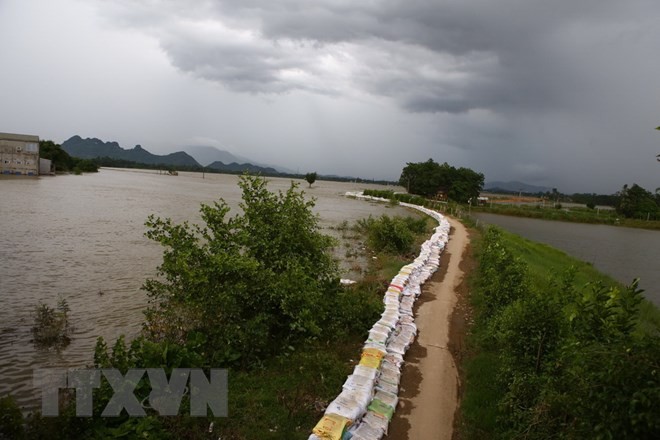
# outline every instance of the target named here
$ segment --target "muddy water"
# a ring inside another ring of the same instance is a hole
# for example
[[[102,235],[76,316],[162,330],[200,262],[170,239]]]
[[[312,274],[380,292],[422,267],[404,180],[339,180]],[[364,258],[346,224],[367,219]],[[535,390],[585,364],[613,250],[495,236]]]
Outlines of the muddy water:
[[[130,338],[139,332],[147,299],[140,288],[145,278],[154,276],[161,259],[162,248],[144,237],[144,222],[149,214],[171,218],[175,221],[199,221],[199,203],[210,203],[222,196],[235,211],[240,200],[237,176],[200,174],[183,172],[177,177],[161,175],[151,171],[103,169],[97,174],[17,179],[0,179],[0,332],[0,396],[12,393],[22,405],[32,406],[38,402],[32,387],[32,371],[36,368],[55,367],[59,368],[80,367],[91,363],[94,345],[98,336],[113,340],[123,333]],[[327,233],[334,232],[327,229],[345,220],[352,221],[372,215],[409,213],[402,208],[348,199],[341,195],[347,191],[368,188],[372,185],[328,182],[317,182],[310,190],[304,182],[301,186],[309,196],[317,198],[316,210]],[[38,349],[31,342],[31,327],[35,305],[42,302],[54,307],[60,294],[71,307],[70,319],[75,327],[72,343],[62,351]],[[270,179],[270,190],[287,190],[290,179]]]

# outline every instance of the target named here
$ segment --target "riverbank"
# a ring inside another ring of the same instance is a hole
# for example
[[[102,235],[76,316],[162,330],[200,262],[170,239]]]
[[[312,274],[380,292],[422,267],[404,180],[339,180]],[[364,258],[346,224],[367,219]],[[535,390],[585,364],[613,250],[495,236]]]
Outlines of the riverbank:
[[[502,231],[497,238],[475,230],[472,236],[479,267],[469,275],[470,302],[476,321],[469,331],[468,342],[456,357],[465,359],[460,368],[465,389],[457,419],[455,438],[510,438],[523,435],[527,438],[541,438],[562,433],[568,436],[588,437],[597,432],[617,438],[652,438],[660,428],[654,415],[660,383],[652,372],[660,367],[660,311],[646,300],[635,306],[641,298],[635,288],[625,288],[587,263],[574,259],[555,249]],[[472,316],[469,312],[462,315],[467,319]]]
[[[564,207],[560,204],[553,205],[531,204],[503,204],[491,203],[487,205],[463,205],[452,202],[443,202],[405,193],[396,193],[391,190],[365,190],[364,194],[386,201],[391,200],[412,203],[451,214],[461,216],[467,213],[485,213],[509,216],[578,223],[599,224],[654,230],[660,230],[660,220],[655,220],[651,217],[646,218],[626,218],[617,213],[614,209],[587,208],[573,205]]]
[[[583,224],[480,213],[472,213],[471,218],[481,226],[493,225],[538,243],[543,243],[565,252],[576,259],[590,263],[599,271],[608,275],[623,284],[628,284],[635,278],[640,278],[640,287],[645,290],[644,296],[656,305],[660,307],[660,274],[654,262],[660,260],[660,231],[592,224]]]
[[[492,205],[477,206],[469,208],[469,212],[477,212],[509,216],[530,218],[578,223],[598,224],[655,230],[660,230],[660,220],[654,220],[625,218],[612,209],[592,209],[584,207],[558,207],[535,205],[513,205],[491,204]]]

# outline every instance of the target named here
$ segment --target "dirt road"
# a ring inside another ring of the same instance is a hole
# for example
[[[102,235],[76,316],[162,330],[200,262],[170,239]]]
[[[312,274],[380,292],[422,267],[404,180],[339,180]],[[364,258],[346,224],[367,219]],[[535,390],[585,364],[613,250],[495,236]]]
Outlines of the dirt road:
[[[469,241],[466,229],[460,222],[449,218],[452,228],[448,245],[441,257],[441,266],[434,276],[424,285],[423,292],[419,299],[415,320],[418,327],[418,337],[406,355],[401,384],[399,405],[390,426],[387,439],[404,440],[451,440],[453,432],[454,415],[457,405],[459,382],[457,369],[450,348],[449,332],[452,313],[457,302],[456,292],[463,278],[463,272],[459,266]]]

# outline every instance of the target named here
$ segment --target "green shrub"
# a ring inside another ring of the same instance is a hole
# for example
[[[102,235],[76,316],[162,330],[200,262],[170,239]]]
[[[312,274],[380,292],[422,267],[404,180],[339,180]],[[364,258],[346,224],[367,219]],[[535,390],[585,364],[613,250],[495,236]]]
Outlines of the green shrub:
[[[60,296],[56,308],[52,308],[45,304],[41,303],[35,307],[35,314],[32,332],[35,344],[46,346],[53,346],[62,347],[67,345],[70,341],[70,335],[73,329],[69,322],[68,315],[70,309],[65,299]]]
[[[402,219],[406,224],[407,228],[414,234],[423,234],[427,232],[427,217],[421,217],[415,218],[413,217],[409,216]]]
[[[390,190],[377,190],[367,189],[363,191],[363,194],[369,196],[390,199],[394,198],[394,191]]]
[[[400,202],[408,203],[417,205],[422,206],[428,206],[429,200],[423,197],[416,195],[400,193],[394,194],[394,198]]]
[[[391,217],[384,215],[378,219],[373,221],[369,228],[367,243],[369,247],[377,252],[387,252],[397,254],[404,254],[410,252],[414,240],[414,236],[408,226],[407,222],[399,217]]]
[[[320,336],[327,320],[332,319],[330,306],[340,290],[338,268],[329,251],[334,243],[332,238],[319,233],[318,217],[311,211],[314,201],[306,201],[294,182],[287,191],[276,194],[268,191],[265,178],[242,176],[239,183],[243,191],[242,214],[226,219],[229,209],[224,201],[202,206],[201,211],[205,226],[175,225],[168,219],[149,218],[147,236],[166,246],[160,271],[164,279],[148,279],[144,287],[156,305],[147,315],[151,338],[164,338],[181,343],[190,332],[201,332],[208,337],[206,352],[214,366],[239,362],[244,366],[277,353],[289,346]]]
[[[23,416],[15,400],[10,396],[0,398],[0,439],[20,439],[25,438],[25,434],[23,426]]]
[[[480,297],[484,304],[483,312],[487,317],[495,314],[501,309],[527,294],[529,287],[526,280],[527,268],[523,261],[513,256],[502,244],[499,230],[495,228],[489,228],[484,239],[483,248],[479,269],[480,281]]]
[[[660,400],[660,338],[657,331],[639,331],[641,293],[636,280],[628,287],[606,286],[598,282],[581,286],[575,283],[577,271],[573,266],[557,280],[557,276],[544,283],[533,283],[528,269],[505,244],[500,231],[491,228],[483,238],[476,284],[475,304],[478,308],[474,341],[480,353],[468,364],[467,403],[464,407],[465,432],[477,433],[484,438],[523,438],[534,439],[557,438],[658,438],[660,434],[660,420],[657,416],[657,404]],[[488,364],[484,373],[490,380],[474,380],[474,368],[484,368],[481,359],[498,359]],[[543,263],[535,261],[529,246],[517,249],[519,255],[525,255],[531,265]],[[482,408],[474,404],[479,396],[487,396],[489,408]],[[485,423],[478,418],[479,414],[489,418]],[[494,413],[497,423],[492,422]]]

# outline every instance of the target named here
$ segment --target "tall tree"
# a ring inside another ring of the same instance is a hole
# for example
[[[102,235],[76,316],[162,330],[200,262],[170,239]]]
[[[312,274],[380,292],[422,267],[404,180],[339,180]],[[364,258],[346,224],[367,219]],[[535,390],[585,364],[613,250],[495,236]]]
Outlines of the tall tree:
[[[637,218],[656,218],[660,212],[660,208],[653,194],[635,183],[630,187],[626,184],[619,193],[620,197],[619,203],[617,207],[617,211],[626,217]]]

